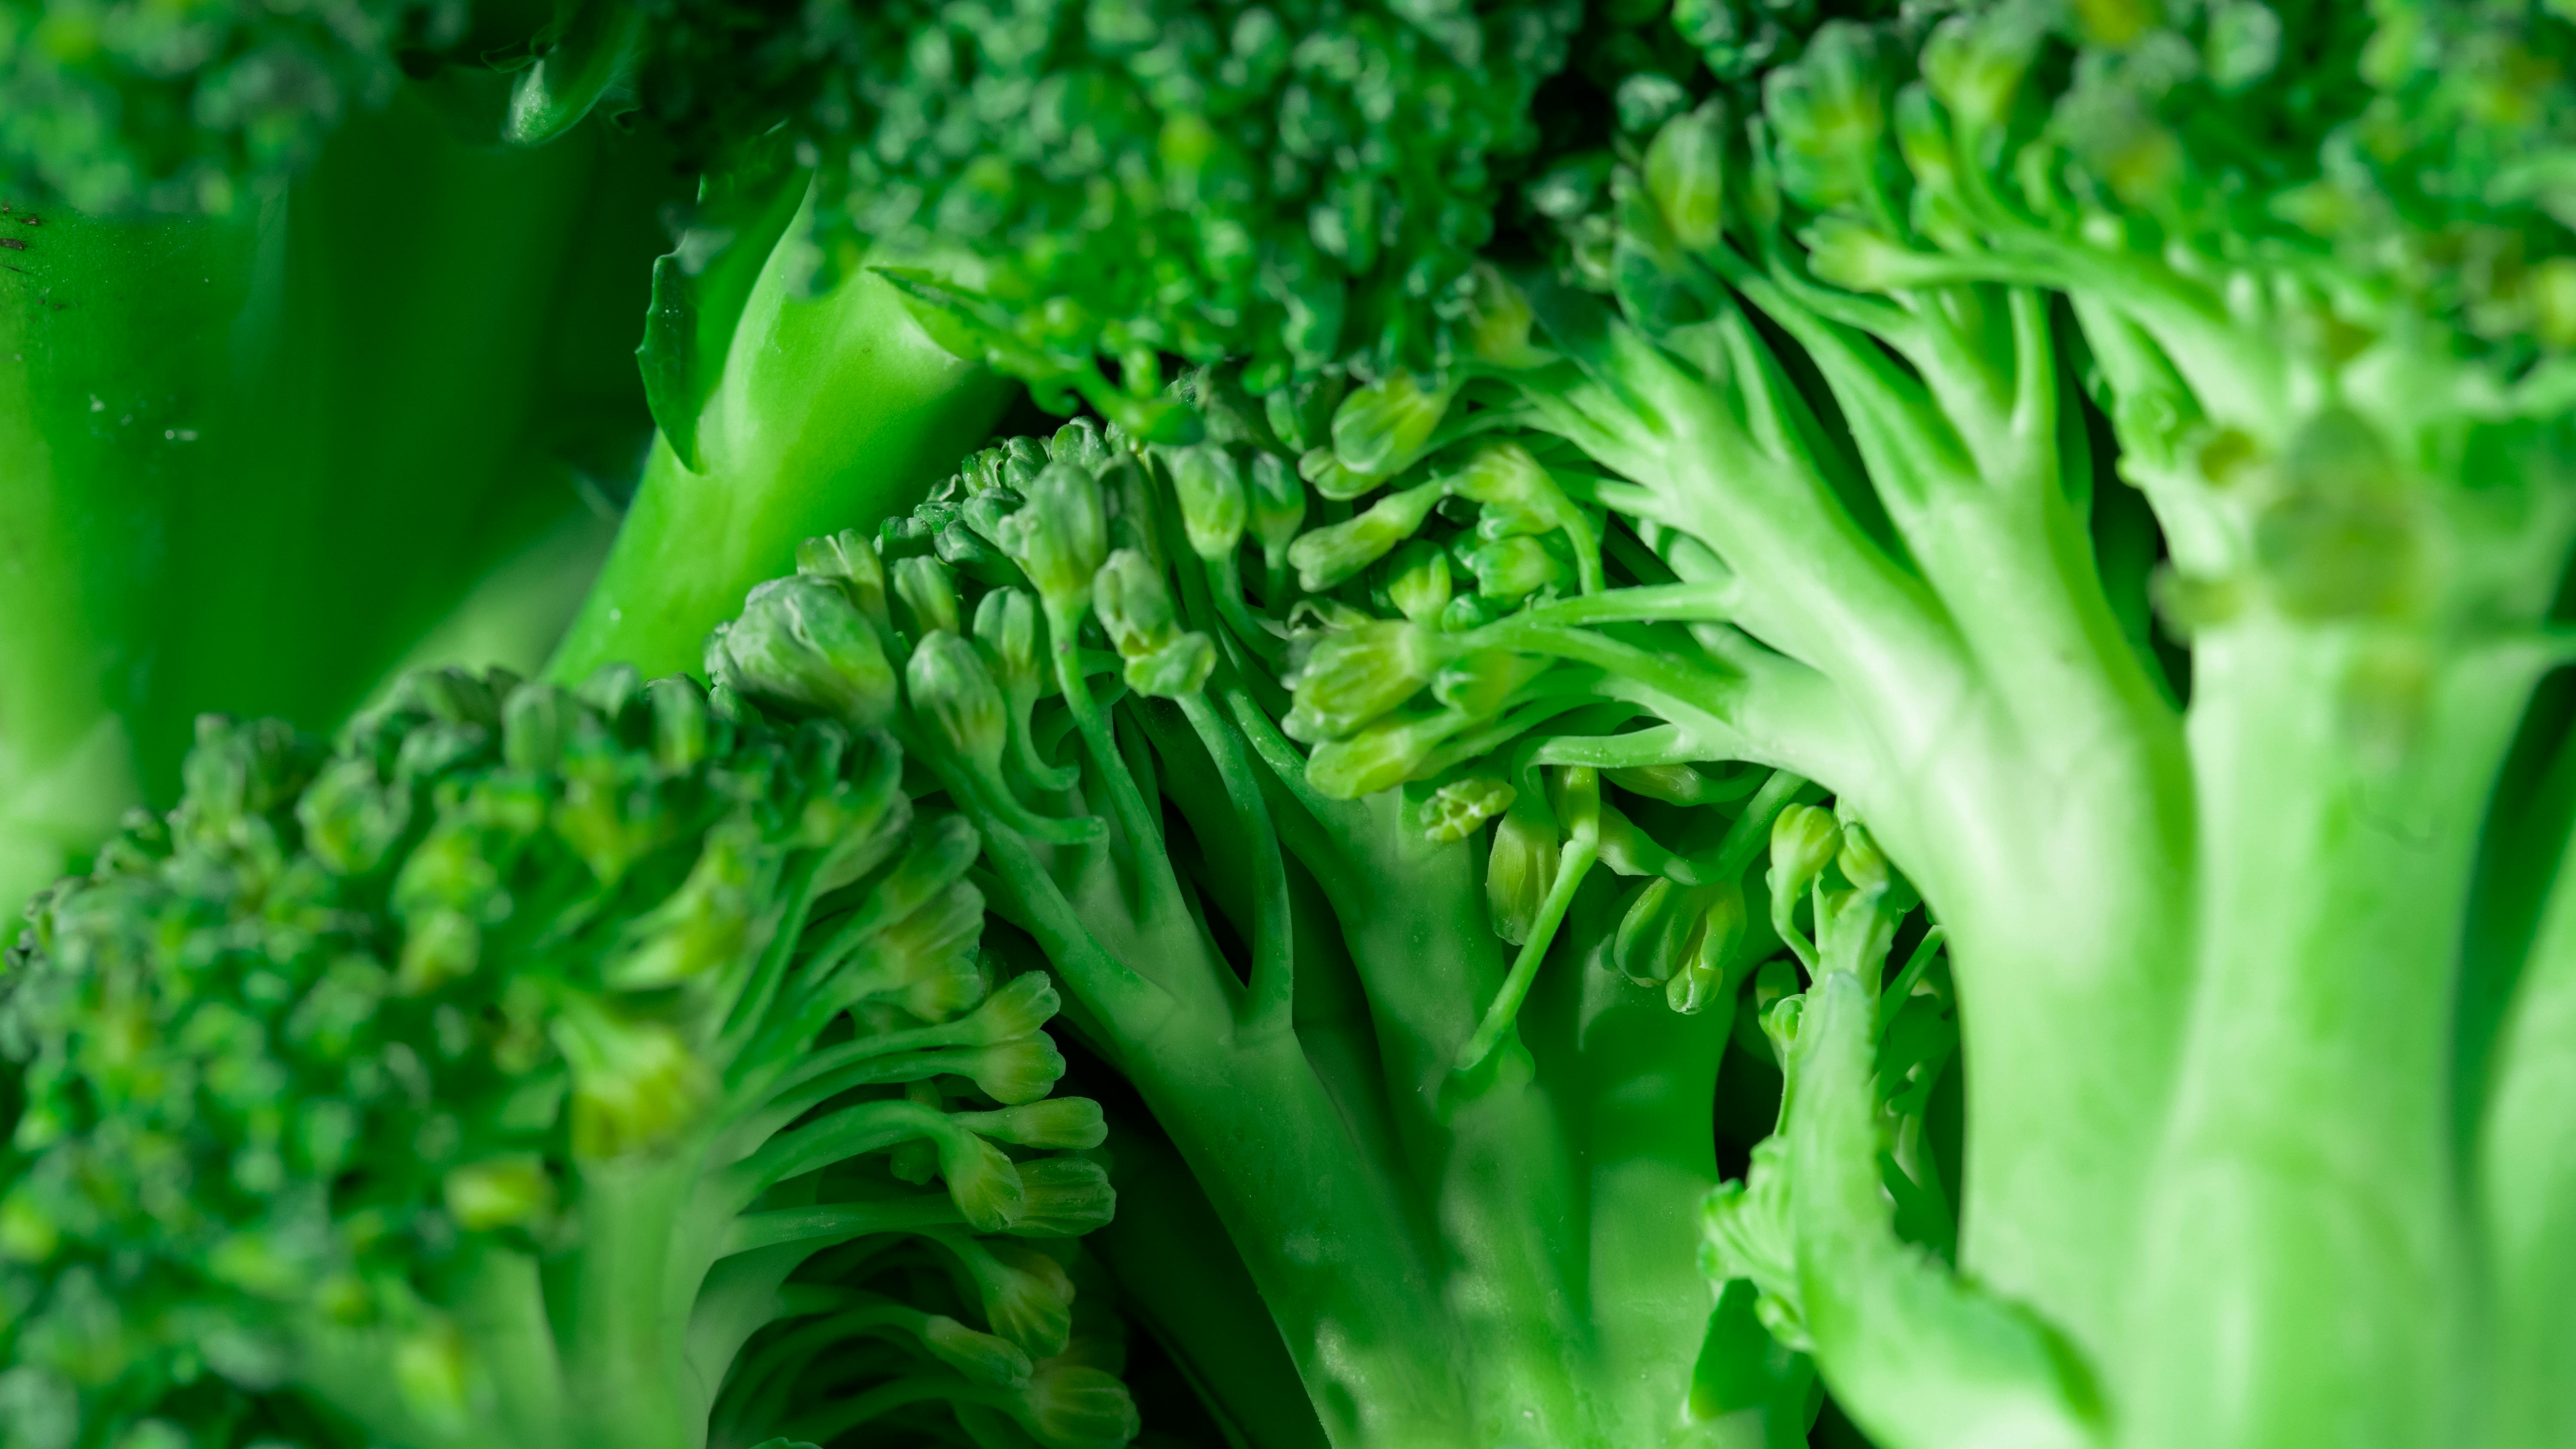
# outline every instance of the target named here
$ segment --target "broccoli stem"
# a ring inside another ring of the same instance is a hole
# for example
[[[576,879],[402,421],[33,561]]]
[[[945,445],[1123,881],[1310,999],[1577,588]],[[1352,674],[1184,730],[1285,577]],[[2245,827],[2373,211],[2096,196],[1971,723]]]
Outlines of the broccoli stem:
[[[1118,1215],[1085,1241],[1117,1277],[1125,1301],[1136,1305],[1156,1335],[1230,1430],[1256,1449],[1326,1449],[1327,1441],[1283,1340],[1256,1332],[1270,1316],[1230,1239],[1189,1171],[1167,1144],[1137,1130],[1113,1127],[1109,1143],[1118,1195]]]
[[[203,445],[160,436],[213,411],[222,390],[227,321],[244,302],[260,231],[253,222],[196,220],[117,224],[56,212],[0,270],[0,453],[12,461],[0,478],[0,536],[10,540],[0,584],[9,601],[0,635],[0,917],[15,921],[20,900],[64,872],[142,798],[134,716],[144,704],[133,678],[164,626],[152,581],[172,542],[166,526],[187,468],[202,455]]]
[[[2438,1442],[2471,1417],[2462,1395],[2472,1281],[2446,1094],[2452,988],[2483,805],[2537,671],[2515,650],[2464,650],[2437,661],[2434,641],[2370,626],[2304,627],[2264,620],[2213,633],[2197,649],[2191,733],[2202,805],[2199,945],[2190,1031],[2169,1126],[2147,1182],[2135,1336],[2124,1364],[2123,1405],[2142,1441],[2164,1443],[2407,1445]],[[2410,682],[2376,674],[2373,658],[2414,647],[2428,673]]]
[[[2576,1441],[2576,1385],[2565,1372],[2564,1345],[2576,1339],[2576,1125],[2566,1108],[2576,1097],[2576,879],[2562,842],[2541,923],[2495,1052],[2493,1082],[2476,1149],[2474,1170],[2494,1329],[2495,1443],[2502,1449],[2536,1449]]]
[[[687,1154],[670,1161],[595,1163],[586,1167],[579,1207],[584,1246],[566,1289],[565,1368],[570,1390],[598,1449],[699,1449],[716,1385],[699,1383],[686,1355],[685,1332],[697,1278],[679,1273],[676,1225],[696,1180]]]
[[[124,808],[170,794],[200,711],[279,715],[316,730],[334,725],[391,663],[493,563],[583,505],[551,454],[641,427],[623,360],[662,177],[642,149],[585,134],[538,153],[504,153],[463,145],[425,99],[406,88],[387,111],[355,120],[279,199],[228,218],[103,221],[51,210],[32,228],[15,212],[0,285],[0,445],[13,462],[0,482],[0,534],[10,539],[0,667],[0,914],[13,918],[19,896],[85,854]]]
[[[796,295],[799,255],[812,203],[761,267],[697,425],[701,471],[691,472],[665,437],[656,439],[644,476],[602,573],[547,671],[554,680],[578,680],[606,662],[629,661],[651,676],[695,667],[705,633],[737,610],[751,585],[790,570],[800,540],[899,512],[988,433],[1011,393],[1004,380],[945,351],[913,320],[897,291],[872,271],[856,269],[820,296]]]

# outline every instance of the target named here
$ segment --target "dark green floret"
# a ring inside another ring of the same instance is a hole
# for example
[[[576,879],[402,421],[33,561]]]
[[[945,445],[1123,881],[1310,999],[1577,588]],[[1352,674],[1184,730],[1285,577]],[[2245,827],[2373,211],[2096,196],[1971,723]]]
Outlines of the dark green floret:
[[[1070,1243],[1111,1214],[1106,1174],[1074,1150],[1102,1140],[1093,1103],[1048,1095],[1065,1063],[1042,1031],[1058,1000],[1043,976],[1006,974],[978,949],[983,899],[964,877],[978,842],[965,820],[911,810],[897,747],[881,733],[769,717],[730,695],[609,670],[576,691],[450,672],[415,675],[330,751],[272,722],[205,721],[179,809],[135,821],[90,875],[55,888],[9,961],[0,1043],[25,1072],[0,1202],[10,1443],[60,1449],[169,1444],[742,1445],[783,1433],[822,1445],[896,1425],[982,1442],[1012,1423],[1050,1449],[1123,1444],[1135,1432],[1107,1324],[1076,1319]]]

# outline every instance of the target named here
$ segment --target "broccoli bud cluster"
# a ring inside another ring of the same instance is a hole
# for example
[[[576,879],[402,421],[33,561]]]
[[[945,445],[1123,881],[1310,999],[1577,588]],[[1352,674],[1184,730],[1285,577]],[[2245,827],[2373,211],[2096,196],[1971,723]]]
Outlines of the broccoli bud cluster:
[[[1010,1425],[1055,1449],[1125,1443],[1135,1417],[1115,1376],[1115,1322],[1075,1318],[1072,1238],[1107,1220],[1112,1194],[1098,1162],[1099,1109],[1049,1094],[1065,1064],[1042,1030],[1058,1003],[1042,975],[1003,977],[980,951],[975,830],[909,804],[900,747],[880,730],[766,712],[732,692],[612,668],[575,690],[449,671],[413,675],[329,751],[274,721],[203,720],[178,809],[134,820],[92,871],[43,897],[5,975],[0,1045],[25,1071],[0,1197],[8,1442],[45,1449],[247,1442],[701,1444],[709,1434],[827,1440],[861,1422]]]

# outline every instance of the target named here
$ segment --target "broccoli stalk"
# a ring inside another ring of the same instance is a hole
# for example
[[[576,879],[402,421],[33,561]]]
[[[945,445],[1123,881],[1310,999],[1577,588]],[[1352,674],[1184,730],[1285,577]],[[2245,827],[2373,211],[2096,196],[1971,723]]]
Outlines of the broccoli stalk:
[[[460,144],[435,104],[448,91],[417,85],[343,131],[298,180],[219,217],[94,217],[14,191],[0,217],[0,351],[10,463],[1,490],[13,600],[0,637],[0,909],[94,850],[125,808],[169,797],[199,709],[278,714],[317,729],[339,720],[478,576],[527,540],[590,512],[574,470],[613,472],[646,423],[620,358],[640,269],[651,248],[655,158],[641,147],[587,136],[546,153],[499,155]]]
[[[796,542],[845,520],[906,507],[958,452],[987,434],[1007,398],[1006,381],[940,347],[916,324],[893,286],[870,270],[850,269],[835,283],[814,275],[825,261],[807,174],[791,166],[782,177],[746,163],[747,176],[710,177],[697,223],[655,267],[653,305],[639,357],[660,430],[607,563],[549,668],[570,680],[616,660],[664,671],[689,664],[707,630],[737,609],[750,586],[790,565]]]

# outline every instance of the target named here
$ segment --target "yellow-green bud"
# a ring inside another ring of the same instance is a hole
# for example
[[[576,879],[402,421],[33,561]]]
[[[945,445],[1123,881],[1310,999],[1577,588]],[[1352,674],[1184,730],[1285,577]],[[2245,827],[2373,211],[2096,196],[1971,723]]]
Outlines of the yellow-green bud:
[[[582,1159],[603,1160],[649,1152],[672,1142],[697,1122],[715,1087],[714,1077],[675,1028],[655,1021],[624,1018],[601,1004],[579,1003],[558,1014],[551,1032],[571,1069],[573,1083],[571,1120],[573,1149]]]
[[[1488,863],[1486,889],[1489,921],[1497,937],[1517,946],[1527,941],[1542,904],[1553,885],[1559,861],[1559,842],[1556,832],[1534,810],[1507,810],[1496,828]]]
[[[1422,816],[1426,838],[1437,843],[1463,841],[1489,819],[1505,811],[1517,794],[1514,787],[1502,779],[1473,775],[1442,786],[1423,807]]]
[[[805,539],[798,547],[796,561],[797,573],[837,580],[864,614],[882,624],[890,625],[884,570],[870,541],[856,529],[846,529],[826,537]]]
[[[1050,1358],[1063,1352],[1071,1333],[1071,1303],[1076,1292],[1067,1271],[1056,1259],[1034,1248],[1007,1240],[961,1241],[955,1237],[945,1237],[974,1281],[992,1331],[1038,1358]]]
[[[1348,396],[1334,414],[1331,431],[1333,456],[1350,472],[1375,480],[1388,477],[1410,463],[1429,442],[1449,406],[1450,390],[1426,390],[1411,372],[1399,371]]]
[[[1835,862],[1841,873],[1855,888],[1868,895],[1884,894],[1891,884],[1891,873],[1887,859],[1866,827],[1857,818],[1846,818],[1842,823],[1842,843]]]
[[[1231,450],[1212,442],[1174,450],[1169,455],[1169,467],[1188,542],[1199,557],[1213,561],[1227,557],[1238,547],[1247,523],[1248,507],[1242,467]]]
[[[1020,1177],[1010,1158],[996,1146],[970,1131],[954,1127],[938,1136],[940,1170],[951,1199],[969,1226],[980,1232],[998,1232],[1009,1225],[1022,1209],[1023,1191]]]
[[[480,928],[470,917],[454,909],[433,908],[406,915],[404,942],[399,956],[397,976],[398,989],[408,996],[422,994],[472,974],[479,962]]]
[[[875,631],[840,587],[828,580],[800,575],[766,581],[752,589],[740,618],[719,627],[708,639],[707,668],[711,679],[760,704],[867,726],[881,726],[891,718],[896,695],[894,676]]]
[[[1007,742],[1008,720],[1001,691],[976,648],[954,633],[943,629],[929,632],[916,647],[906,669],[907,688],[915,719],[930,726],[947,747],[988,780],[998,774],[1002,751]]]
[[[1334,501],[1346,501],[1357,498],[1375,488],[1383,480],[1376,476],[1360,473],[1345,466],[1327,445],[1310,449],[1299,457],[1297,468],[1299,476],[1312,485],[1321,496]]]
[[[449,1216],[466,1231],[485,1231],[539,1222],[552,1213],[556,1188],[540,1156],[533,1154],[512,1154],[454,1168],[443,1177],[443,1193]]]
[[[1541,365],[1551,356],[1529,341],[1536,316],[1526,296],[1489,262],[1474,263],[1466,279],[1467,295],[1466,319],[1459,338],[1468,354],[1483,362],[1503,367],[1519,368]]]
[[[1490,600],[1507,603],[1549,588],[1562,588],[1573,584],[1574,572],[1569,560],[1561,555],[1562,543],[1556,534],[1542,537],[1509,537],[1482,543],[1464,552],[1460,559],[1477,581],[1479,594]]]
[[[1095,471],[1110,458],[1110,450],[1098,426],[1089,419],[1077,417],[1060,426],[1047,442],[1045,451],[1049,460],[1070,463]]]
[[[1131,1442],[1141,1430],[1141,1418],[1126,1385],[1104,1369],[1069,1363],[1052,1363],[1038,1370],[1022,1392],[1026,1419],[1039,1443],[1077,1449],[1110,1449]]]
[[[1868,193],[1887,123],[1876,32],[1855,22],[1838,20],[1820,26],[1797,61],[1765,77],[1764,109],[1777,143],[1776,158],[1782,187],[1817,211],[1860,202]]]
[[[1039,627],[1035,602],[1027,592],[1012,587],[989,591],[978,604],[974,622],[975,636],[1006,695],[1033,702],[1043,690],[1044,672],[1040,654]]]
[[[1407,542],[1389,557],[1387,591],[1390,602],[1409,620],[1426,626],[1435,624],[1452,597],[1452,577],[1446,552],[1432,543],[1419,539]]]
[[[2090,43],[2114,49],[2125,49],[2163,22],[2161,7],[2155,0],[2072,0],[2072,7],[2086,39]]]
[[[1383,717],[1344,738],[1320,744],[1310,752],[1307,769],[1308,782],[1329,799],[1355,799],[1393,787],[1413,778],[1432,751],[1467,722],[1446,711],[1436,714],[1409,718]]]
[[[953,1114],[950,1121],[990,1139],[1016,1146],[1044,1149],[1081,1150],[1099,1146],[1106,1138],[1105,1122],[1098,1103],[1088,1098],[1066,1097],[1033,1101],[991,1111]]]
[[[443,1430],[462,1430],[471,1398],[472,1359],[465,1341],[451,1326],[439,1321],[406,1333],[395,1345],[391,1358],[391,1377],[404,1407],[420,1419]]]
[[[1880,292],[1921,282],[1923,269],[1920,260],[1907,249],[1868,226],[1847,217],[1830,215],[1819,218],[1800,234],[1809,254],[1809,267],[1819,280],[1855,292]]]
[[[1297,474],[1276,453],[1255,453],[1249,475],[1249,529],[1262,547],[1267,565],[1277,568],[1302,525],[1306,509],[1306,493]]]
[[[1164,647],[1126,661],[1121,674],[1128,688],[1145,697],[1177,699],[1201,690],[1216,664],[1215,644],[1203,633],[1194,632],[1180,635]]]
[[[363,874],[379,865],[410,823],[412,792],[398,784],[380,783],[373,762],[358,758],[341,758],[326,766],[298,800],[296,810],[306,848],[330,870],[342,875]]]
[[[691,769],[707,756],[709,712],[706,697],[692,680],[677,676],[654,681],[645,687],[645,695],[652,722],[652,754],[656,767],[666,772],[677,773]]]
[[[2046,21],[2034,12],[2005,8],[1985,17],[1952,16],[1935,26],[1923,47],[1921,68],[1926,84],[1964,129],[1973,134],[2002,124],[2045,32]]]
[[[1324,442],[1334,411],[1342,397],[1343,382],[1337,374],[1306,382],[1294,383],[1271,392],[1264,399],[1265,415],[1274,433],[1292,451],[1302,451]]]
[[[60,1245],[61,1229],[53,1215],[37,1202],[35,1192],[29,1184],[22,1182],[4,1199],[0,1199],[0,1255],[20,1262],[41,1263],[50,1260]]]
[[[922,1325],[921,1343],[932,1355],[973,1382],[1013,1387],[1028,1380],[1033,1366],[1026,1353],[1001,1338],[974,1330],[946,1315],[929,1315]]]
[[[758,842],[751,829],[720,827],[707,836],[686,880],[661,904],[634,921],[627,929],[625,947],[602,968],[602,981],[616,990],[650,990],[676,985],[743,960],[752,949],[753,920],[760,904]]]
[[[1116,1196],[1105,1170],[1095,1161],[1071,1156],[1051,1156],[1020,1163],[1024,1197],[1021,1215],[1010,1228],[1015,1237],[1078,1237],[1106,1225],[1114,1213]]]
[[[1281,726],[1293,738],[1309,742],[1343,738],[1400,705],[1430,682],[1442,663],[1441,636],[1408,621],[1372,620],[1355,628],[1325,632],[1289,681],[1294,691],[1292,706]]]
[[[1643,162],[1646,189],[1675,240],[1688,251],[1703,251],[1718,245],[1723,236],[1727,158],[1731,122],[1724,100],[1713,97],[1696,109],[1666,121],[1649,146]]]
[[[1093,602],[1105,631],[1122,656],[1133,657],[1160,648],[1178,634],[1178,617],[1165,582],[1141,552],[1122,548],[1108,556],[1093,579]]]
[[[893,584],[896,595],[902,602],[916,639],[936,631],[960,632],[960,607],[953,579],[947,566],[934,557],[919,556],[900,559],[893,565]]]
[[[1770,877],[1774,891],[1794,896],[1803,893],[1821,874],[1841,846],[1841,832],[1832,812],[1819,807],[1791,804],[1773,822],[1770,847]]]
[[[957,1031],[956,1040],[962,1045],[991,1045],[1023,1039],[1037,1033],[1060,1009],[1060,1000],[1050,980],[1043,972],[1031,971],[1009,980],[991,995]]]
[[[1747,914],[1741,890],[1731,881],[1711,891],[1696,941],[1684,966],[1666,984],[1667,1005],[1679,1014],[1696,1014],[1714,1004],[1726,991],[1734,962],[1746,934]]]
[[[1432,682],[1433,697],[1441,703],[1474,719],[1489,718],[1507,706],[1513,694],[1545,672],[1551,662],[1544,656],[1519,654],[1490,648],[1465,655],[1442,669]]]
[[[1092,578],[1107,553],[1108,521],[1099,485],[1089,470],[1060,460],[1049,464],[1029,480],[1023,508],[997,524],[997,541],[1027,575],[1049,607],[1077,618],[1090,599]]]
[[[1067,1062],[1052,1041],[1043,1034],[1031,1034],[981,1047],[966,1058],[959,1074],[973,1080],[980,1091],[1004,1104],[1031,1103],[1046,1097],[1065,1073]]]
[[[2576,257],[2559,256],[2542,261],[2531,268],[2525,283],[2530,299],[2534,330],[2543,347],[2558,352],[2576,350]]]
[[[1346,521],[1307,532],[1291,545],[1287,558],[1299,571],[1301,587],[1311,593],[1324,592],[1354,576],[1408,538],[1420,527],[1446,491],[1436,482],[1391,495]]]

